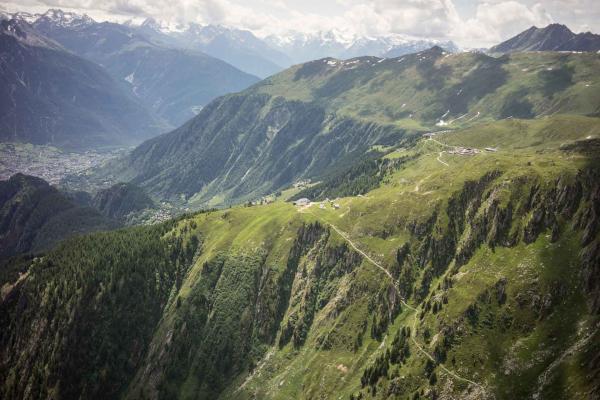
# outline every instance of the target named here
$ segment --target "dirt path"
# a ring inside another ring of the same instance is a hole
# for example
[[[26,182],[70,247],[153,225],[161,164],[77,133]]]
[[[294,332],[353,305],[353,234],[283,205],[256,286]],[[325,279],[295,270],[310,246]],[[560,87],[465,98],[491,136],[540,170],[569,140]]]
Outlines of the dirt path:
[[[434,139],[431,137],[426,140],[429,140],[443,147],[453,149],[456,147],[452,146],[451,146],[438,141],[439,140]],[[441,158],[444,151],[440,151],[437,158],[436,159],[437,161],[445,166],[449,167],[449,164],[443,161]]]
[[[414,192],[416,193],[420,191],[420,185],[430,177],[432,176],[430,175],[428,175],[416,183],[415,187],[413,191]]]
[[[480,116],[480,112],[478,111],[476,115],[464,122],[466,123],[470,122],[475,119],[479,117]]]
[[[411,339],[412,341],[419,351],[432,361],[436,362],[435,358],[428,352],[424,348],[416,339],[416,328],[418,321],[418,308],[412,307],[399,295],[398,290],[399,285],[398,283],[387,269],[374,260],[366,253],[359,248],[348,236],[348,235],[333,224],[326,221],[319,217],[308,209],[303,209],[298,212],[308,212],[323,223],[329,226],[345,240],[356,251],[360,254],[365,257],[366,260],[386,274],[392,282],[402,305],[414,312],[413,325],[411,332]],[[449,369],[440,363],[438,365],[440,369],[455,379],[472,384],[485,392],[485,388],[480,384],[469,379],[461,376],[455,372]]]
[[[441,161],[442,154],[445,152],[441,151],[436,159],[437,161],[446,166],[449,166],[449,164],[445,162],[442,159]]]
[[[372,264],[378,268],[382,271],[396,284],[394,279],[390,272],[374,260],[367,254],[357,247],[347,236],[344,232],[340,230],[334,225],[329,223],[327,224],[333,228],[338,234],[348,242],[353,249],[359,253]],[[315,213],[310,213],[313,215]]]

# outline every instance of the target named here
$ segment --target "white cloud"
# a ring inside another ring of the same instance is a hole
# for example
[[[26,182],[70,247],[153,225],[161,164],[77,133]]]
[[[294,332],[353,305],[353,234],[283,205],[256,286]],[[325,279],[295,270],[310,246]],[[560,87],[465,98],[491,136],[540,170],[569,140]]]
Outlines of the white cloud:
[[[390,32],[429,37],[445,37],[451,24],[456,16],[454,5],[450,0],[370,0],[366,1],[352,0],[340,0],[344,4],[359,11],[360,15],[367,16],[372,20],[377,19],[379,26],[385,27],[386,31]],[[367,18],[359,22],[358,26],[362,27],[370,22]]]
[[[414,36],[441,39],[451,39],[464,46],[475,47],[491,45],[508,38],[532,25],[543,26],[553,21],[565,23],[575,31],[590,30],[597,32],[600,28],[600,8],[597,0],[373,0],[96,0],[19,0],[18,4],[1,1],[6,8],[13,10],[20,9],[40,11],[53,7],[86,12],[95,18],[119,20],[150,17],[171,22],[192,22],[223,24],[252,30],[261,36],[290,30],[313,31],[334,29],[345,34],[374,35],[389,33],[400,33]]]
[[[478,4],[475,17],[454,25],[450,36],[464,45],[469,46],[488,46],[515,35],[533,25],[538,26],[545,26],[553,21],[552,17],[550,16],[541,4],[537,3],[530,7],[516,1],[512,0],[508,1],[485,2]]]

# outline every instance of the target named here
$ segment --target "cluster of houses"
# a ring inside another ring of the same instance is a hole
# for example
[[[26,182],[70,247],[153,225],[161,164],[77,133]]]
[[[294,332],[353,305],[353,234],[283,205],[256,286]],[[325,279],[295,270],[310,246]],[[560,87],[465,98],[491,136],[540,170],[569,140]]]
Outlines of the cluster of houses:
[[[297,206],[303,207],[304,206],[308,206],[312,203],[311,202],[308,198],[300,198],[300,199],[293,201],[293,204]]]
[[[109,152],[103,152],[89,151],[78,153],[63,152],[50,146],[23,145],[7,143],[0,145],[0,180],[7,180],[16,173],[22,173],[42,178],[52,184],[58,184],[66,175],[82,175],[89,169],[102,164],[108,160],[117,156],[120,150],[116,150]],[[108,186],[115,182],[107,182]]]
[[[332,200],[328,199],[327,199],[319,204],[319,209],[324,209],[326,208],[326,204],[329,204],[332,208],[336,209],[340,209],[340,205],[336,202]],[[301,198],[293,202],[293,204],[299,207],[302,207],[309,206],[313,203],[307,198]]]
[[[466,156],[473,155],[480,153],[481,151],[478,149],[466,147],[457,147],[453,149],[448,151],[448,154],[454,154]]]
[[[474,155],[483,152],[480,150],[475,148],[463,147],[456,147],[453,149],[448,151],[449,154],[455,154],[467,156],[472,155]],[[484,150],[487,152],[497,152],[498,150],[497,148],[487,147]]]
[[[463,147],[457,147],[447,153],[451,154],[470,155],[476,154],[481,152],[481,150],[473,148]],[[424,138],[431,139],[435,137],[436,135],[444,133],[451,132],[450,130],[443,130],[445,131],[440,131],[424,133],[423,136]],[[483,149],[487,152],[497,152],[499,148],[491,147],[487,147]]]

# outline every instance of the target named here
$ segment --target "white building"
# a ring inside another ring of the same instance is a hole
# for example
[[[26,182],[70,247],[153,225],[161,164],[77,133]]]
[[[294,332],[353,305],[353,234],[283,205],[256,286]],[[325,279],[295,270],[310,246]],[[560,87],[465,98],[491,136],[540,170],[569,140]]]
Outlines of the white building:
[[[306,206],[311,204],[310,200],[306,198],[302,198],[293,202],[294,205],[299,206]]]

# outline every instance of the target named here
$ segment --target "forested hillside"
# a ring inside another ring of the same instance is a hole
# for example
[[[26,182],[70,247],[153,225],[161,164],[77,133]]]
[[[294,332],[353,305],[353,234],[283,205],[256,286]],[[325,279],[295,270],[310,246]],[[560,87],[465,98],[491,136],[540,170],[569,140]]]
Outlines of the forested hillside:
[[[109,188],[98,191],[91,201],[91,205],[98,210],[104,215],[110,218],[120,219],[126,217],[130,214],[149,208],[156,207],[151,198],[142,190],[134,185],[125,183],[121,183],[113,185]]]
[[[93,231],[113,229],[119,227],[119,223],[115,220],[103,216],[95,209],[80,206],[42,179],[21,174],[16,174],[6,181],[0,181],[0,260],[13,255],[32,252],[36,253],[48,250],[62,240],[74,235]]]

